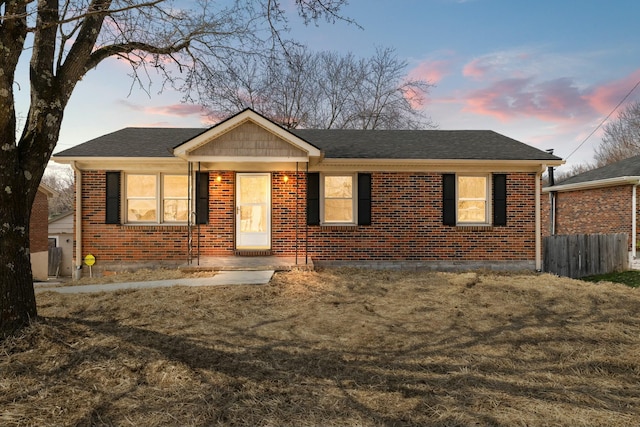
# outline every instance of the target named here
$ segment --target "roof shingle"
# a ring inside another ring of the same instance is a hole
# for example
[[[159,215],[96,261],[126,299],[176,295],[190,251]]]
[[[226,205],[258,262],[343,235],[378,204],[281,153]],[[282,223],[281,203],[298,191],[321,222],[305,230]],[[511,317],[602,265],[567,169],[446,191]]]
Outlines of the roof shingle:
[[[513,139],[489,130],[320,130],[298,129],[291,132],[322,150],[326,158],[375,159],[447,159],[494,160],[561,160],[557,157]],[[141,128],[129,127],[94,139],[58,153],[53,157],[173,157],[172,148],[195,137],[207,130],[202,128]]]

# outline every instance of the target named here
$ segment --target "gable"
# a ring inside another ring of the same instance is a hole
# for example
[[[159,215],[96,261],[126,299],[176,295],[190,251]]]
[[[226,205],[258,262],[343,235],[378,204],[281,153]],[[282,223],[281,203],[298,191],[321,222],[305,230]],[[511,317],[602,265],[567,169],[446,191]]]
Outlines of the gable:
[[[307,153],[298,147],[284,140],[279,136],[264,129],[253,122],[245,122],[237,127],[209,142],[189,152],[190,156],[240,157],[306,157]]]
[[[276,162],[280,161],[297,162],[308,162],[310,157],[318,157],[322,154],[318,148],[259,114],[250,109],[246,109],[185,142],[173,148],[173,154],[178,157],[189,161],[212,162],[228,161],[239,162]]]

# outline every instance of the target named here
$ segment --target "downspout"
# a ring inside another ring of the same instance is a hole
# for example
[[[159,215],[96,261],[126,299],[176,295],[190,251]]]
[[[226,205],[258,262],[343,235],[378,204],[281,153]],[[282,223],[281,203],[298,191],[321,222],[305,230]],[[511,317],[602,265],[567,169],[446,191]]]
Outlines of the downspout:
[[[542,172],[546,169],[543,167],[541,171],[536,172],[535,189],[535,267],[536,271],[542,271],[541,252],[541,184],[541,180]]]
[[[555,235],[556,233],[556,201],[557,193],[553,191],[552,190],[549,194],[550,200],[550,235]]]
[[[82,199],[82,175],[80,170],[76,166],[75,161],[71,161],[70,165],[75,174],[75,203],[76,207],[75,212],[75,243],[76,241],[75,268],[73,274],[73,280],[80,280],[82,273]]]
[[[632,188],[632,210],[631,214],[632,220],[632,224],[631,247],[631,260],[636,260],[637,243],[636,245],[637,221],[637,188],[639,184],[635,184]]]

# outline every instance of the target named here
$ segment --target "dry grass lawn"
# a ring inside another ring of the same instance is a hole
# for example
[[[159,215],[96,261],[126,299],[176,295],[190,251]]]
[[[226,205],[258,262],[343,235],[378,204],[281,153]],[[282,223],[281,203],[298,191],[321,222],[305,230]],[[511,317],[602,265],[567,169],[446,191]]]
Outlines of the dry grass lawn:
[[[40,320],[18,337],[0,343],[0,425],[135,425],[326,425],[623,426],[640,425],[640,291],[611,283],[595,284],[545,275],[523,275],[369,272],[358,270],[328,270],[317,272],[278,273],[269,285],[198,288],[180,287],[82,295],[38,294]]]

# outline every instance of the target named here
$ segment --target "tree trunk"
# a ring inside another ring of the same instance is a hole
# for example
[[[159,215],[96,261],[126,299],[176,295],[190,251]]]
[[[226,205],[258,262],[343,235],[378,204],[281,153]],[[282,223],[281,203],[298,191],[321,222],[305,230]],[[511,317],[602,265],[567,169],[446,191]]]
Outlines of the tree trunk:
[[[25,326],[37,316],[36,304],[31,267],[29,247],[29,227],[31,207],[28,199],[33,200],[33,197],[25,196],[25,191],[19,184],[20,179],[14,178],[13,183],[19,185],[7,185],[0,191],[5,192],[0,212],[0,337],[4,337]]]

